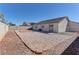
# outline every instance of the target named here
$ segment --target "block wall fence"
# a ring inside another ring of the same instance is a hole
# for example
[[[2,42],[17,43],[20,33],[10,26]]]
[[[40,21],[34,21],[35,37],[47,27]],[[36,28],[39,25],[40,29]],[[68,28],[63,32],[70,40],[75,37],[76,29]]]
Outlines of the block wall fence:
[[[5,35],[8,31],[8,25],[4,23],[0,22],[0,42],[2,40]]]

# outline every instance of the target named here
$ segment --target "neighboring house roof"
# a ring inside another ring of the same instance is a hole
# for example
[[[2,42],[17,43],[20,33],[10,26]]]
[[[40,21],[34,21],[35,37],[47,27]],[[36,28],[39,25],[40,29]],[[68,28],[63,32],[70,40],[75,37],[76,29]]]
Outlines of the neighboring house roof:
[[[63,16],[65,17],[60,17],[52,19],[41,21],[36,24],[41,24],[52,23],[57,23],[61,21],[65,18],[68,20],[69,20],[67,16]]]
[[[37,23],[29,22],[25,22],[20,26],[30,26],[35,24]]]
[[[74,23],[79,24],[79,22],[71,21],[70,22]]]

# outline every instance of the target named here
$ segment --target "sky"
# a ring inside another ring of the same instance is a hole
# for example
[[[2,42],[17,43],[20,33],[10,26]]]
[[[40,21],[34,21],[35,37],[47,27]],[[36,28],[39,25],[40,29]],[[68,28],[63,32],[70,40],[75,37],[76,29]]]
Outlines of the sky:
[[[79,22],[79,4],[76,3],[76,4],[71,3],[73,4],[67,4],[69,3],[64,4],[58,3],[60,4],[56,3],[3,3],[1,4],[0,2],[0,13],[3,13],[5,18],[6,22],[11,22],[17,25],[21,25],[23,22],[38,22],[43,20],[52,19],[57,17],[68,16],[71,21]]]

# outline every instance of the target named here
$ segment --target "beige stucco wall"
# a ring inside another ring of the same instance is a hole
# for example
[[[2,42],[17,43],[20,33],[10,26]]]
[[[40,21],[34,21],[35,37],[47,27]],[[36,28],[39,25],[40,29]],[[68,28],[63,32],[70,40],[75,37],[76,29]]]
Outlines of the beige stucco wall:
[[[61,21],[58,25],[58,32],[66,32],[67,25],[68,23],[68,21],[65,17],[65,19]]]
[[[53,25],[53,32],[58,32],[58,23],[50,23],[50,25]]]
[[[41,30],[43,31],[49,31],[49,24],[40,24],[38,25],[34,25],[33,28],[35,30],[43,29]],[[44,28],[41,27],[44,26]],[[37,26],[37,28],[35,27]]]
[[[42,24],[38,26],[43,30],[41,31],[49,31],[49,24]],[[41,27],[44,26],[44,28]]]
[[[74,22],[70,21],[69,24],[68,28],[69,26],[69,31],[78,32],[79,32],[79,23]]]
[[[0,22],[0,41],[1,41],[3,37],[4,37],[8,30],[8,25],[4,24],[5,23]]]
[[[49,25],[53,25],[53,32],[65,32],[67,28],[68,21],[65,17],[65,19],[58,23],[59,22],[53,23],[43,24],[33,25],[33,29],[35,30],[42,29],[43,31],[47,31],[48,33],[49,29]],[[37,28],[34,27],[38,26],[37,27]],[[41,27],[44,26],[44,28]]]
[[[58,23],[52,23],[48,24],[45,24],[33,25],[33,29],[36,30],[42,29],[42,31],[44,31],[48,32],[49,30],[49,25],[53,25],[53,30],[54,32],[58,32]],[[41,27],[44,26],[44,28]],[[37,25],[37,29],[36,27]]]

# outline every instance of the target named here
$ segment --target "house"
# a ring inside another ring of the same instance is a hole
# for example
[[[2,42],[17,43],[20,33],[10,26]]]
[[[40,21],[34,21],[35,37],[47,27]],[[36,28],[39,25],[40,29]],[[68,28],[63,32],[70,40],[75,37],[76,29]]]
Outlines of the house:
[[[32,26],[33,30],[37,30],[47,32],[57,32],[57,33],[69,31],[78,31],[79,33],[79,23],[74,22],[69,20],[70,19],[66,16],[62,17],[46,20],[44,21],[41,21],[37,23]]]
[[[36,23],[28,22],[22,22],[24,23],[20,26],[30,26]]]

